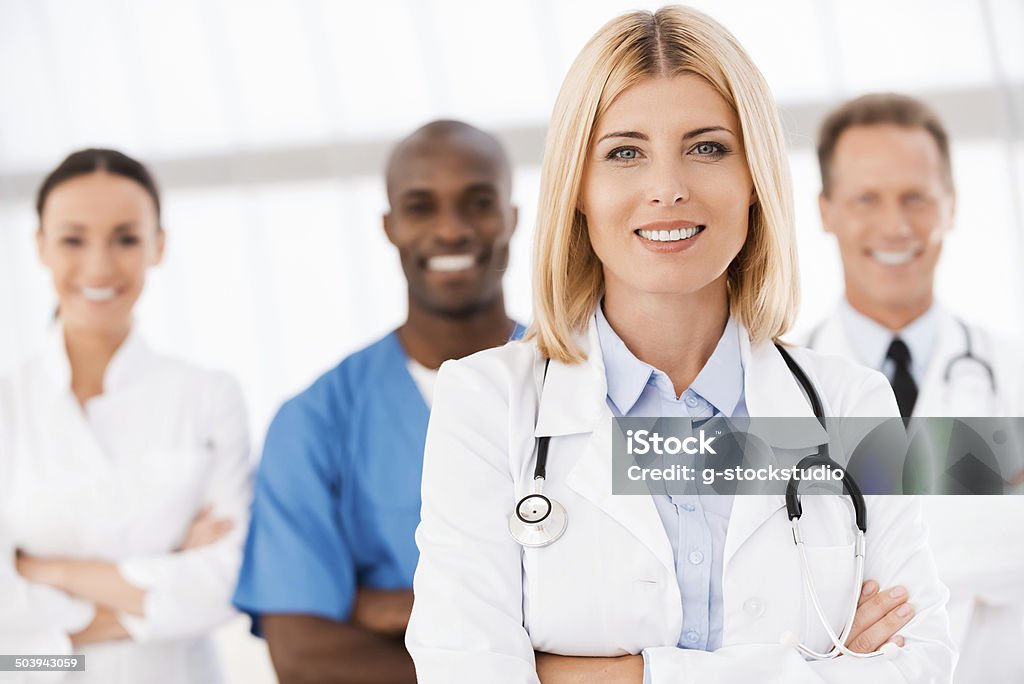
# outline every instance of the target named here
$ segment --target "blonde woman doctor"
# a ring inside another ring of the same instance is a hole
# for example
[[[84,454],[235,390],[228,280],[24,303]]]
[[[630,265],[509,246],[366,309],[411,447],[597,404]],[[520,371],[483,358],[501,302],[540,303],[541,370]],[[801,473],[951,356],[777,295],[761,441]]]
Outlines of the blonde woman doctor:
[[[68,157],[43,183],[37,203],[40,222],[37,237],[40,259],[52,274],[60,311],[41,353],[0,383],[0,642],[0,653],[32,655],[85,654],[85,672],[0,674],[0,681],[62,681],[137,684],[208,683],[222,681],[208,631],[233,614],[229,600],[238,568],[248,508],[250,467],[245,411],[238,385],[224,374],[204,370],[149,349],[134,325],[132,312],[149,268],[161,259],[164,241],[157,188],[149,172],[139,162],[113,150],[83,150]]]
[[[406,640],[421,682],[672,682],[947,682],[955,660],[943,606],[948,594],[937,578],[916,502],[895,497],[869,497],[865,590],[850,639],[862,654],[892,639],[902,646],[892,658],[841,657],[812,663],[779,639],[788,631],[812,649],[828,650],[830,643],[806,598],[782,496],[614,496],[610,457],[612,416],[813,416],[808,399],[773,342],[791,323],[797,300],[790,186],[781,131],[768,86],[742,49],[720,25],[694,10],[670,6],[655,13],[635,12],[611,21],[592,38],[569,71],[555,107],[545,152],[535,256],[535,322],[528,340],[445,364],[440,371],[426,446],[415,602]],[[806,497],[803,530],[812,572],[830,623],[840,632],[855,580],[851,513],[845,497]],[[790,352],[815,387],[828,416],[897,416],[897,405],[883,376],[843,360],[793,348]],[[520,498],[533,490],[536,439],[551,437],[544,494],[563,505],[569,521],[562,537],[543,548],[523,548],[509,533],[509,520]]]

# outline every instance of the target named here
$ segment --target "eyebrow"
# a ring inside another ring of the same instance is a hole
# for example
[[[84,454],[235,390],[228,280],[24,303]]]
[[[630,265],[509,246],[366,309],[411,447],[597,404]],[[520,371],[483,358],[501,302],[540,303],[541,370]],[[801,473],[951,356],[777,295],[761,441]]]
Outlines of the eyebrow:
[[[57,228],[67,232],[81,232],[87,229],[87,225],[77,222],[66,222],[68,223],[58,224]],[[137,224],[134,222],[123,222],[115,226],[113,232],[116,233],[126,233],[131,232],[137,229]]]
[[[485,193],[498,194],[498,187],[493,183],[488,181],[472,183],[459,191],[459,194]],[[426,188],[413,188],[403,192],[399,197],[403,200],[427,198],[432,198],[436,195],[434,191]]]
[[[649,137],[644,133],[637,131],[627,131],[611,132],[602,136],[597,142],[599,143],[610,138],[627,138],[648,141]],[[682,140],[688,140],[710,132],[725,132],[735,136],[731,130],[723,126],[715,126],[702,127],[692,130],[683,135]]]

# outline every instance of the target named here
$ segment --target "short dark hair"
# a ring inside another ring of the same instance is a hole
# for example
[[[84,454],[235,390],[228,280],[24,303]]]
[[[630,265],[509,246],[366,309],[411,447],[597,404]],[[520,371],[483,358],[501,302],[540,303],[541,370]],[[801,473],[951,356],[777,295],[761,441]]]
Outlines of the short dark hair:
[[[154,201],[159,226],[160,216],[160,193],[154,178],[145,165],[135,159],[116,150],[99,148],[90,148],[74,152],[66,158],[52,171],[47,176],[38,190],[36,202],[37,215],[41,220],[45,202],[52,190],[62,183],[77,177],[101,171],[127,178],[134,181],[143,187]]]
[[[894,93],[878,93],[861,96],[842,105],[827,116],[819,131],[817,153],[821,173],[823,193],[828,197],[832,181],[831,167],[837,143],[843,132],[852,127],[891,124],[908,128],[923,128],[932,136],[939,149],[944,180],[950,189],[954,188],[948,135],[938,115],[926,104],[914,98]]]

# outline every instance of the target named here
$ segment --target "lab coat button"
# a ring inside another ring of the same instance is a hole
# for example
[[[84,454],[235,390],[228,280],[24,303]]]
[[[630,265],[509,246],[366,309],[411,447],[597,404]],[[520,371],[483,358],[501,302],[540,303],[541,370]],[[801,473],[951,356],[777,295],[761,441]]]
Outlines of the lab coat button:
[[[683,503],[682,506],[685,510],[689,512],[693,512],[694,511],[696,507],[694,504],[690,503]]]
[[[687,406],[691,408],[697,407],[699,403],[699,399],[695,395],[690,392],[687,392],[684,401]]]
[[[753,596],[745,601],[743,607],[744,611],[751,617],[758,618],[764,614],[765,610],[765,604],[763,600]]]
[[[690,643],[695,643],[699,640],[700,634],[696,631],[692,629],[686,632],[685,637],[686,641]]]
[[[691,564],[697,565],[701,564],[704,559],[704,554],[699,551],[693,551],[689,553],[688,559]]]

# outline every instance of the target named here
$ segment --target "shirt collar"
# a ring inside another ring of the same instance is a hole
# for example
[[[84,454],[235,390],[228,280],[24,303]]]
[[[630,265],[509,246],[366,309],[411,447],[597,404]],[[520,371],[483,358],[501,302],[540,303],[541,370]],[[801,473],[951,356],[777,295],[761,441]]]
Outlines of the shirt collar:
[[[648,383],[656,373],[664,375],[661,371],[635,357],[608,322],[600,305],[594,315],[606,374],[609,398],[621,415],[627,415],[638,401]],[[689,388],[709,402],[722,414],[731,415],[739,403],[743,392],[743,369],[739,338],[739,327],[734,318],[730,317],[715,350]]]
[[[140,373],[140,363],[148,353],[148,349],[137,330],[137,326],[133,325],[128,335],[115,352],[107,366],[104,376],[104,393],[110,392],[131,383]],[[58,320],[53,323],[48,333],[42,360],[44,368],[55,384],[62,389],[71,389],[72,375],[66,347],[62,323]]]
[[[876,370],[882,370],[889,347],[894,337],[898,336],[909,348],[912,368],[920,370],[926,368],[930,359],[938,331],[939,315],[939,305],[933,303],[927,311],[901,330],[894,332],[858,311],[843,297],[840,309],[840,315],[862,363]]]

